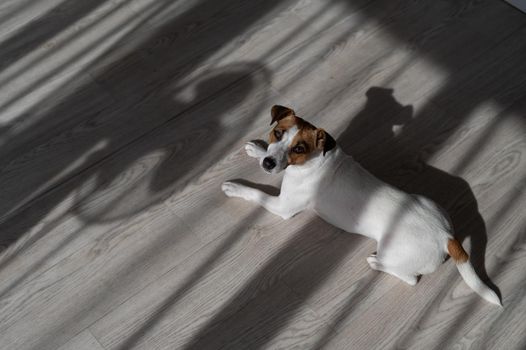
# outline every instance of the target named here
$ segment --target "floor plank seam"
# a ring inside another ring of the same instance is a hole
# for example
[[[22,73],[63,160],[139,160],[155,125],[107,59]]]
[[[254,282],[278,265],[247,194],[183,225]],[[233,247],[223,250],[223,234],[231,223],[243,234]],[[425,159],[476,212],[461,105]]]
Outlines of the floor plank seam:
[[[95,336],[89,327],[84,328],[88,331],[93,338],[99,345],[102,349],[106,350],[107,348],[104,346],[103,345],[99,339],[99,338]]]

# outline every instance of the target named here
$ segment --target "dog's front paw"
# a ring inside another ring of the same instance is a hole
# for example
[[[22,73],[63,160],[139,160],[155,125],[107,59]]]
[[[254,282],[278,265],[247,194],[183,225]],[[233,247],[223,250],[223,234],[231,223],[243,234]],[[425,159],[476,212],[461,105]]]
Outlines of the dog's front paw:
[[[266,148],[264,142],[264,141],[259,140],[256,140],[248,142],[245,145],[245,150],[247,154],[251,157],[256,158],[261,158],[265,157],[266,153]]]
[[[222,184],[221,188],[224,193],[229,197],[237,197],[245,199],[247,199],[248,195],[246,187],[240,184],[228,181]]]

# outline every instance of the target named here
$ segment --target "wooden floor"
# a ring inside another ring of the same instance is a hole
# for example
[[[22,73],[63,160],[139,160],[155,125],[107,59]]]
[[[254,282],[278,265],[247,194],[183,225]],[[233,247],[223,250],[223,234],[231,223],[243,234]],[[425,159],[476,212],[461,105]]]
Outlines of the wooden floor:
[[[526,16],[503,1],[293,0],[177,0],[3,0],[0,7],[0,349],[196,349],[526,349]],[[286,222],[249,203],[225,197],[219,185],[227,179],[243,178],[253,182],[279,185],[280,178],[264,174],[242,149],[245,141],[267,136],[272,104],[290,105],[302,117],[329,131],[347,151],[378,177],[403,189],[428,196],[446,208],[480,275],[502,294],[504,309],[490,305],[468,289],[451,261],[413,287],[369,268],[365,258],[376,249],[373,241],[337,229],[306,211]]]

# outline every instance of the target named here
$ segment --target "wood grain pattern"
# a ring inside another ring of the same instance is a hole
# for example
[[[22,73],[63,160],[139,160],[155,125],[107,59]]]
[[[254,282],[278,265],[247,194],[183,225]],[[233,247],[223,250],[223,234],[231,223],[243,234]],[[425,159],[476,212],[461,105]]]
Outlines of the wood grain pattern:
[[[89,2],[45,0],[1,2],[0,16],[0,349],[431,349],[524,349],[526,325],[525,279],[526,189],[526,16],[500,1],[470,1],[334,0],[240,1],[97,0]],[[411,287],[388,275],[371,270],[364,259],[376,249],[373,241],[337,229],[307,211],[285,222],[253,204],[223,196],[219,184],[235,177],[279,187],[280,176],[268,177],[243,150],[244,141],[266,137],[272,104],[291,105],[299,115],[329,131],[346,151],[378,177],[404,190],[429,196],[449,212],[458,238],[481,276],[500,291],[505,309],[492,308],[465,285],[451,260]]]

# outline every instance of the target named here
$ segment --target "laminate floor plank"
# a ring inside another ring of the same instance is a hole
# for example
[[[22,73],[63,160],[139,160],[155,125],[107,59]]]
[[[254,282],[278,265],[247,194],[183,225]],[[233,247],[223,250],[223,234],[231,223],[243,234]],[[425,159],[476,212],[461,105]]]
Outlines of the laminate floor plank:
[[[33,348],[46,349],[54,349],[67,341],[118,305],[159,277],[162,273],[201,247],[201,243],[195,234],[165,206],[161,205],[146,211],[107,233],[98,239],[90,241],[79,249],[52,266],[4,293],[1,314],[2,346],[6,348],[29,349]]]
[[[297,348],[309,347],[325,327],[313,311],[280,282],[279,276],[288,269],[289,263],[300,256],[305,249],[312,249],[333,235],[334,228],[323,231],[317,230],[320,220],[312,218],[315,222],[305,227],[305,216],[291,220],[288,231],[276,235],[281,223],[273,221],[270,215],[253,208],[252,212],[239,218],[236,226],[167,273],[150,286],[92,325],[90,329],[99,341],[108,349],[129,348],[186,348],[207,349],[256,347]],[[206,290],[214,290],[214,293],[202,293]]]

